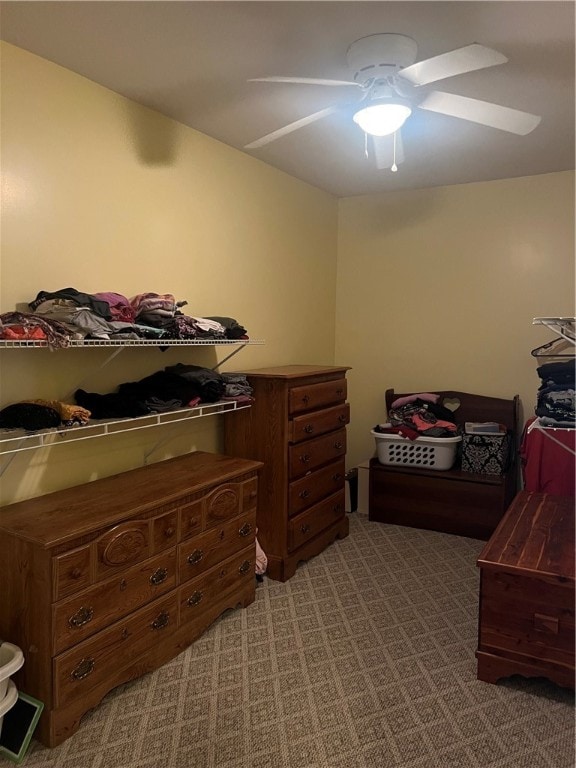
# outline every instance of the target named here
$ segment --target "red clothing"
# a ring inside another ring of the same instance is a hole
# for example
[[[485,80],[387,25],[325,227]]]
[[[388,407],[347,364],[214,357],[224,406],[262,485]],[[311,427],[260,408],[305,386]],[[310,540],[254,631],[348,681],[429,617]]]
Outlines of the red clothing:
[[[528,434],[528,427],[536,420],[532,418],[525,424],[520,451],[523,477],[525,490],[540,492],[563,496],[575,497],[576,459],[575,453],[576,437],[576,430],[562,429],[549,429],[534,428]]]

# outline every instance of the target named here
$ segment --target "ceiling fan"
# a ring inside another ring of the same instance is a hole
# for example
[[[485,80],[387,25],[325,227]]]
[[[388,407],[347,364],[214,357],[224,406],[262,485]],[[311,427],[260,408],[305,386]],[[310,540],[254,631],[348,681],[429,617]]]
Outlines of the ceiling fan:
[[[277,76],[250,78],[251,82],[293,83],[336,87],[353,86],[359,91],[359,98],[354,102],[330,106],[286,125],[246,145],[244,149],[257,149],[309,124],[335,113],[349,113],[365,133],[365,150],[368,155],[368,136],[371,137],[376,166],[396,171],[398,165],[404,158],[400,128],[415,108],[443,114],[520,135],[526,135],[535,129],[541,120],[539,116],[496,104],[436,90],[421,92],[419,88],[443,79],[505,63],[509,60],[497,51],[475,43],[422,61],[417,62],[417,43],[411,38],[402,34],[384,33],[361,38],[350,45],[347,52],[347,61],[354,79],[346,80]]]

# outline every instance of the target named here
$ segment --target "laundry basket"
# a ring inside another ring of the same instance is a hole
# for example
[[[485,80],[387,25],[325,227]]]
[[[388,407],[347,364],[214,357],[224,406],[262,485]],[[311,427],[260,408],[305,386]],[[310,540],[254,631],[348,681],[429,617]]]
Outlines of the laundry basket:
[[[439,438],[421,437],[411,440],[400,435],[394,434],[382,433],[372,430],[371,434],[375,437],[378,459],[381,464],[386,465],[424,468],[434,470],[447,470],[452,467],[456,459],[457,446],[462,440],[461,436]]]
[[[21,668],[24,663],[24,657],[21,649],[17,646],[7,642],[0,644],[0,735],[1,735],[4,716],[14,705],[18,697],[18,692],[16,687],[10,677]]]

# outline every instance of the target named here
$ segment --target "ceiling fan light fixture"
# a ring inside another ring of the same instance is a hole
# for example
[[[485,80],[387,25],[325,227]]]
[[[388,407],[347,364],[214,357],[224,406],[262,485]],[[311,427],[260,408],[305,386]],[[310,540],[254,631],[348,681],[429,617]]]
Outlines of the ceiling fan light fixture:
[[[396,102],[381,104],[375,104],[365,107],[354,114],[353,119],[360,127],[364,132],[374,136],[384,136],[395,133],[401,127],[412,112],[411,108],[407,104]]]

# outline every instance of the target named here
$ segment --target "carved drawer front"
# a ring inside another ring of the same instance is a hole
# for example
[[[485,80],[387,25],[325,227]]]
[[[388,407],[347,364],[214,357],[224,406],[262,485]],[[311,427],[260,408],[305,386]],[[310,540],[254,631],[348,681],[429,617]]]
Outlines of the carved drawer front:
[[[180,538],[184,539],[197,534],[203,529],[203,520],[202,516],[203,502],[203,498],[199,498],[182,506],[180,510]]]
[[[170,547],[174,546],[178,538],[178,510],[173,510],[157,517],[152,520],[152,554],[162,551]]]
[[[288,550],[293,551],[318,534],[345,514],[345,494],[343,489],[317,504],[301,514],[290,519],[288,523]]]
[[[219,524],[240,514],[242,506],[243,496],[243,483],[226,483],[217,487],[204,498],[204,505],[205,515],[204,520],[206,529]]]
[[[180,587],[178,591],[180,610],[180,625],[193,620],[215,601],[232,589],[240,589],[243,583],[255,580],[255,546],[252,545],[217,565],[197,578]]]
[[[58,600],[64,597],[74,594],[90,585],[91,581],[90,564],[90,545],[86,545],[57,556],[53,558],[53,599]]]
[[[345,455],[346,451],[346,430],[342,429],[324,436],[291,446],[288,450],[289,456],[289,472],[290,478],[297,478],[325,464]]]
[[[333,493],[343,488],[345,480],[345,459],[340,459],[289,484],[289,512],[290,516],[297,514]]]
[[[177,608],[176,592],[173,593],[138,611],[57,657],[54,661],[54,707],[62,707],[75,700],[81,700],[85,693],[104,683],[108,691],[114,687],[115,675],[141,655],[165,641],[177,626]]]
[[[295,443],[304,440],[338,429],[349,423],[350,409],[348,404],[345,403],[337,406],[295,417],[290,423],[290,431],[289,442]]]
[[[150,556],[150,520],[135,520],[119,524],[111,529],[96,541],[96,569],[98,577],[106,576],[120,568],[125,568],[145,559]]]
[[[573,584],[549,583],[535,579],[499,572],[501,573],[482,573],[480,636],[479,640],[481,649],[505,650],[532,657],[574,666],[574,635],[575,625]]]
[[[179,583],[181,584],[199,575],[236,552],[245,548],[254,542],[256,527],[256,513],[252,512],[215,527],[204,533],[184,543],[179,546]]]
[[[99,583],[95,586],[72,598],[59,603],[53,607],[54,650],[56,654],[84,640],[125,615],[176,587],[176,548],[172,550],[127,570],[113,578]]]
[[[311,410],[342,402],[346,399],[347,393],[347,383],[346,379],[338,379],[338,380],[320,383],[306,385],[298,387],[292,387],[289,391],[289,413],[292,414]]]

